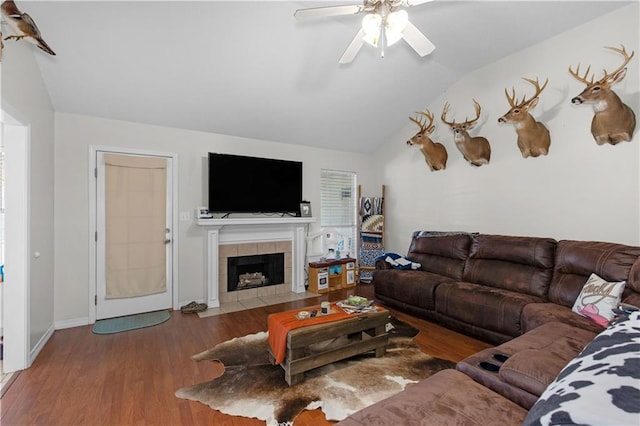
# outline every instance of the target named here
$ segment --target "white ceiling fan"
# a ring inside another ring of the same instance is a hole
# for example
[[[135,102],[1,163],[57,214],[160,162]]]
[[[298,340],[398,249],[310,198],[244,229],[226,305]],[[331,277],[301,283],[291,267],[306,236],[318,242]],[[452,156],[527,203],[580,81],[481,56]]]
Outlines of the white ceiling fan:
[[[422,4],[432,0],[364,0],[363,5],[352,5],[330,6],[301,9],[295,11],[294,16],[299,19],[367,13],[362,20],[362,26],[341,57],[338,63],[345,64],[351,62],[365,42],[377,47],[382,37],[381,50],[381,55],[384,56],[384,40],[386,40],[386,46],[391,46],[402,38],[421,56],[425,56],[434,51],[435,47],[408,19],[408,14],[403,8]]]

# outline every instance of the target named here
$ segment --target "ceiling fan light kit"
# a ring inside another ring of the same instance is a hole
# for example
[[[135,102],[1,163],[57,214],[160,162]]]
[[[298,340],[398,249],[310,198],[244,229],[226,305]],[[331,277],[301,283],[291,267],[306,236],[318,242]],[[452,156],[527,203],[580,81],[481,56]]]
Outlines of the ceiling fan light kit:
[[[385,26],[385,35],[387,42],[387,46],[391,46],[401,39],[403,38],[403,33],[409,22],[408,19],[408,13],[404,10],[399,10],[389,14],[386,19]]]
[[[386,45],[391,46],[403,38],[403,32],[408,24],[408,13],[404,10],[400,10],[396,12],[392,12],[386,16],[382,16],[376,13],[367,14],[362,20],[362,28],[364,32],[364,41],[373,46],[377,47],[382,28],[384,28],[384,36],[386,40]]]
[[[296,10],[294,14],[295,18],[302,19],[312,17],[348,15],[366,12],[361,22],[361,27],[358,32],[345,51],[338,62],[342,64],[350,63],[355,57],[364,43],[377,47],[382,36],[386,42],[386,46],[392,46],[403,38],[421,57],[432,53],[436,46],[424,36],[421,31],[410,22],[407,11],[399,8],[414,6],[427,2],[431,0],[364,0],[363,5],[329,6]],[[384,57],[384,41],[381,45],[381,56]]]
[[[372,46],[377,47],[379,38],[382,19],[380,15],[376,14],[366,14],[362,20],[362,30],[364,31],[364,35],[363,40]]]

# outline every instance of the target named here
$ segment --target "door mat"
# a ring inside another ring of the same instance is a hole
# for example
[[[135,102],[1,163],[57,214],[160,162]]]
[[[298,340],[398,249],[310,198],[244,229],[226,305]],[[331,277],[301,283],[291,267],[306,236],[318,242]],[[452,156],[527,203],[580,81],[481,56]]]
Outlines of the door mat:
[[[165,310],[161,311],[158,311],[132,315],[96,321],[93,327],[93,333],[98,334],[110,334],[158,325],[170,319],[170,313]]]

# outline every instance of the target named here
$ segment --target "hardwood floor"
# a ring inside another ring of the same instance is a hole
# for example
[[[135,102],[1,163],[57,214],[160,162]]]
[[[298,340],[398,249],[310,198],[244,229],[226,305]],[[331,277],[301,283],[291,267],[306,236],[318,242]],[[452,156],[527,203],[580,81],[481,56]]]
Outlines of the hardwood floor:
[[[158,326],[111,335],[94,335],[89,326],[56,331],[43,349],[31,368],[20,373],[0,401],[0,425],[206,425],[234,426],[265,425],[261,420],[223,415],[201,403],[189,401],[175,397],[174,393],[178,388],[202,382],[221,374],[221,369],[215,362],[194,362],[191,356],[230,338],[266,330],[268,314],[290,309],[319,304],[323,300],[342,300],[347,293],[343,290],[318,297],[205,318],[173,312],[170,320]],[[424,351],[434,356],[451,360],[456,362],[491,345],[451,331],[431,323],[399,313],[392,312],[399,318],[422,330],[415,340]],[[296,419],[295,426],[314,426],[330,424],[318,409],[304,413]],[[373,298],[371,285],[359,285],[355,293]]]

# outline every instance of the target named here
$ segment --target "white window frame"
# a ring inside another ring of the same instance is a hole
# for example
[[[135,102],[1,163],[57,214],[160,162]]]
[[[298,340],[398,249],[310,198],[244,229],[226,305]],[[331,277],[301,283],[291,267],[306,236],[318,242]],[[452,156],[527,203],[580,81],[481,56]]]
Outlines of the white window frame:
[[[358,237],[357,232],[358,221],[357,216],[357,174],[353,172],[336,170],[321,169],[320,190],[320,224],[322,229],[335,228],[338,232],[338,249],[342,258],[348,255],[353,258],[357,258]]]

